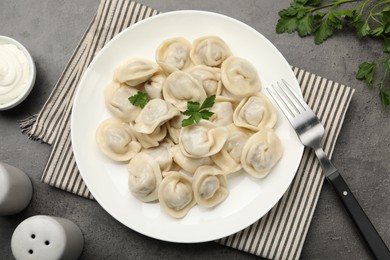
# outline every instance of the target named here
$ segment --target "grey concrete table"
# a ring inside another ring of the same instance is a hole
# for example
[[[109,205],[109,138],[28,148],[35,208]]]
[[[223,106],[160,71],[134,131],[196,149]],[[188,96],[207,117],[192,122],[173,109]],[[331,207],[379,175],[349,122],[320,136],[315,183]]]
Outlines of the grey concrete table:
[[[30,1],[0,0],[0,34],[12,37],[22,42],[30,51],[35,60],[37,68],[37,81],[33,91],[26,101],[14,109],[0,113],[0,161],[13,165],[28,173],[33,182],[34,194],[31,204],[20,214],[10,217],[0,217],[0,259],[12,259],[10,241],[13,231],[19,223],[28,217],[39,214],[57,215],[74,220],[81,228],[85,237],[85,247],[80,259],[147,259],[156,258],[172,259],[180,257],[184,259],[253,259],[252,255],[222,246],[214,242],[195,244],[177,244],[164,242],[143,236],[123,226],[102,209],[95,201],[88,200],[40,183],[40,178],[51,150],[51,146],[30,140],[20,132],[18,121],[39,111],[48,97],[60,74],[96,11],[99,1],[95,0],[76,0],[60,1],[40,0]],[[204,0],[197,1],[187,0],[139,0],[139,2],[160,10],[164,12],[182,9],[194,9],[218,12],[238,19],[253,27],[269,39],[282,53],[290,64],[356,88],[355,94],[348,112],[332,159],[345,177],[355,195],[383,238],[386,244],[390,245],[390,110],[382,108],[376,92],[369,90],[353,77],[360,62],[377,58],[382,54],[380,42],[358,40],[353,32],[339,33],[320,47],[315,45],[312,38],[301,39],[295,34],[275,34],[275,25],[278,18],[277,12],[289,5],[290,0],[277,1],[263,0],[220,0],[216,1]],[[369,259],[371,256],[332,189],[325,183],[303,248],[302,259]]]

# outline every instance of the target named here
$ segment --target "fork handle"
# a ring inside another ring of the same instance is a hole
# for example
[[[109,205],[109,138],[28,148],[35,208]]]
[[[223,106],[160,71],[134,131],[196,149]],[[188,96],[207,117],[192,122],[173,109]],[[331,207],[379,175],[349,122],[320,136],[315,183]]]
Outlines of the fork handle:
[[[376,259],[381,260],[390,259],[390,252],[369,219],[350,190],[348,186],[338,171],[336,171],[328,176],[327,177],[328,181],[330,182],[340,198],[350,216],[358,228],[361,234],[365,240]]]

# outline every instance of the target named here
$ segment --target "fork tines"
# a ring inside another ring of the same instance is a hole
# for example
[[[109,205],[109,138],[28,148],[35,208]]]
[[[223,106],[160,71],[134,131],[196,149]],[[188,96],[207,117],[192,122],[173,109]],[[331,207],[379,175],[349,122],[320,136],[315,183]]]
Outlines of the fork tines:
[[[279,106],[286,117],[291,118],[289,117],[294,117],[299,114],[310,109],[307,104],[303,101],[301,97],[299,97],[288,83],[282,78],[281,82],[278,81],[276,86],[272,84],[271,87],[268,87],[267,90],[274,100],[279,104],[282,102],[283,106]]]

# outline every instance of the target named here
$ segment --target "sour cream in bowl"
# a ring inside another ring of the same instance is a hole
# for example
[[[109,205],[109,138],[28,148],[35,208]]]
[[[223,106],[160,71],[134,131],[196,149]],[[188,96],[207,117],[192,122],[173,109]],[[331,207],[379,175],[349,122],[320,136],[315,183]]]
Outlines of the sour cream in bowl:
[[[34,86],[36,74],[36,70],[34,62],[31,56],[24,46],[14,39],[0,35],[0,111],[12,108],[21,103],[29,94]]]

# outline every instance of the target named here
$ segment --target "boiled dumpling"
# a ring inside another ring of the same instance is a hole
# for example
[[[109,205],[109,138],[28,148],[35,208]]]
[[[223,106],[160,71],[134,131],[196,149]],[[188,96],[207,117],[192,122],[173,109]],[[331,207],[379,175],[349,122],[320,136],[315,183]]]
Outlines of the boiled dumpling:
[[[149,134],[153,132],[157,127],[162,125],[167,121],[180,114],[179,110],[172,105],[168,102],[162,99],[153,99],[149,101],[136,118],[134,126],[135,131],[140,133]]]
[[[227,128],[229,133],[227,140],[224,145],[221,151],[211,157],[214,163],[222,169],[228,173],[236,172],[242,168],[241,163],[241,156],[243,148],[250,136],[254,133],[246,129],[238,127],[231,123]]]
[[[187,176],[178,172],[170,172],[163,180],[160,184],[158,195],[159,201],[162,209],[171,216],[175,218],[181,218],[185,216],[188,212],[196,203],[193,193],[191,179]]]
[[[142,152],[151,156],[157,161],[160,167],[161,171],[166,171],[170,170],[172,165],[173,159],[173,153],[171,147],[172,149],[173,143],[171,142],[165,141],[161,143],[160,142],[159,146],[146,149],[142,149],[141,153]]]
[[[221,84],[218,87],[218,94],[219,92],[221,97],[222,96],[235,101],[238,103],[243,99],[242,97],[238,97],[229,92],[226,88],[223,87],[223,84],[221,80]]]
[[[226,127],[220,126],[216,126],[209,121],[205,120],[200,120],[199,124],[189,126],[182,128],[180,135],[179,142],[179,146],[184,155],[195,158],[204,157],[210,156],[217,153],[221,150],[227,139],[228,135],[228,131]]]
[[[242,166],[246,172],[253,176],[257,178],[262,178],[266,176],[280,159],[283,153],[283,148],[280,140],[275,133],[273,129],[263,129],[258,132],[250,137],[246,143],[244,147],[242,152],[241,159]]]
[[[141,152],[134,156],[128,165],[128,174],[129,172],[128,185],[129,189],[134,196],[140,200],[144,202],[149,202],[154,201],[158,199],[158,189],[160,184],[162,180],[162,174],[156,159],[149,155]]]
[[[265,95],[261,93],[257,93],[256,95],[248,97],[243,99],[238,106],[235,111],[233,117],[234,124],[240,127],[243,127],[255,131],[257,131],[263,128],[273,128],[277,121],[277,115],[276,111],[274,107],[270,101]]]
[[[196,203],[205,208],[214,207],[225,200],[229,194],[227,183],[227,175],[242,169],[259,179],[266,176],[280,159],[283,152],[281,142],[272,129],[277,121],[275,109],[265,95],[261,94],[261,81],[255,67],[247,60],[234,56],[225,42],[217,36],[205,36],[196,39],[191,43],[183,37],[170,38],[162,43],[155,52],[155,61],[142,58],[130,58],[115,69],[112,82],[105,88],[104,97],[107,108],[115,118],[107,120],[100,124],[96,133],[97,144],[104,154],[116,161],[128,161],[128,187],[134,197],[144,202],[159,201],[161,209],[174,218],[183,218]],[[198,120],[201,115],[195,114],[197,124],[182,127],[182,121],[198,108],[188,105],[189,101],[201,104],[210,96],[215,96],[215,102],[208,109],[209,115],[202,113],[202,119]],[[149,100],[143,108],[133,105],[128,98],[140,92],[146,92]],[[182,114],[188,109],[188,113]]]
[[[223,201],[228,197],[229,193],[226,176],[224,172],[212,166],[200,166],[196,171],[193,177],[192,188],[194,192],[194,196],[196,201],[200,206],[207,207],[213,207],[219,204]]]
[[[168,171],[164,171],[162,172],[163,178],[164,178],[170,174],[172,172],[183,172],[183,170],[178,164],[177,165],[175,161],[173,161],[169,170]],[[171,149],[171,151],[173,155],[173,151]]]
[[[136,153],[140,151],[141,147],[140,143],[136,139],[132,134],[132,132],[128,124],[118,119],[114,118],[110,118],[102,122],[97,129],[96,136],[96,140],[99,147],[102,152],[110,158],[115,161],[127,161],[131,159]]]
[[[179,139],[180,133],[182,127],[181,124],[183,120],[185,117],[184,115],[180,113],[178,116],[176,116],[167,122],[166,124],[169,136],[175,144],[177,144],[179,143]]]
[[[134,124],[130,122],[130,127],[134,136],[136,138],[143,148],[147,148],[154,147],[158,146],[160,142],[161,141],[166,137],[167,133],[167,129],[165,124],[157,127],[151,134],[146,134],[138,132],[134,129]]]
[[[180,171],[180,169],[178,170],[174,170],[166,171],[162,172],[163,179],[172,174],[174,174]]]
[[[207,96],[205,91],[198,81],[194,78],[188,73],[180,71],[176,71],[169,75],[165,81],[163,85],[163,96],[165,100],[169,102],[175,106],[181,111],[185,111],[187,108],[187,102],[190,101],[202,103],[205,100]]]
[[[191,65],[191,60],[189,55],[191,48],[191,43],[186,39],[182,37],[177,37],[175,38],[169,39],[163,42],[158,48],[156,52],[156,61],[164,71],[168,74],[178,70],[183,70]]]
[[[152,77],[153,74],[159,70],[159,68],[157,64],[149,60],[140,58],[131,58],[126,61],[115,70],[114,75],[114,79],[121,83],[125,83],[131,86],[137,86],[140,84],[145,82]]]
[[[187,172],[191,174],[195,173],[195,172],[200,166],[205,165],[210,165],[212,162],[210,158],[211,157],[192,158],[187,156],[183,154],[179,146],[174,146],[173,148],[172,146],[173,159],[176,164],[181,168]]]
[[[216,36],[205,36],[195,40],[193,43],[193,46],[190,53],[191,60],[197,65],[201,64],[209,66],[214,67],[221,65],[224,60],[232,54],[230,49],[224,41],[220,38]]]
[[[122,84],[118,82],[112,82],[106,86],[104,92],[105,102],[106,106],[111,113],[116,117],[124,121],[128,122],[133,121],[137,117],[141,110],[141,108],[137,106],[132,105],[128,98],[136,94],[137,94],[138,90],[134,88],[130,87],[125,84]]]
[[[209,110],[209,111],[215,113],[208,119],[217,126],[226,126],[232,123],[233,123],[233,116],[234,110],[237,105],[237,101],[221,96],[217,96],[214,104]]]
[[[242,97],[238,97],[229,92],[223,85],[222,80],[221,80],[220,84],[219,84],[217,92],[221,94],[218,94],[223,97],[227,98],[231,100],[234,100],[237,104],[243,99]]]
[[[255,68],[250,62],[242,58],[235,56],[231,56],[223,62],[221,69],[221,77],[224,88],[226,88],[228,92],[236,96],[241,98],[256,94],[258,92],[261,90],[261,85],[260,80]]]
[[[166,76],[161,72],[156,72],[146,83],[145,81],[144,87],[145,91],[148,95],[150,99],[160,98],[161,100],[162,96],[162,86],[166,78]]]
[[[221,79],[220,72],[220,68],[211,67],[203,65],[198,65],[189,69],[188,71],[194,78],[198,80],[201,85],[202,85],[208,96],[220,94],[218,92],[218,87],[220,83]]]

